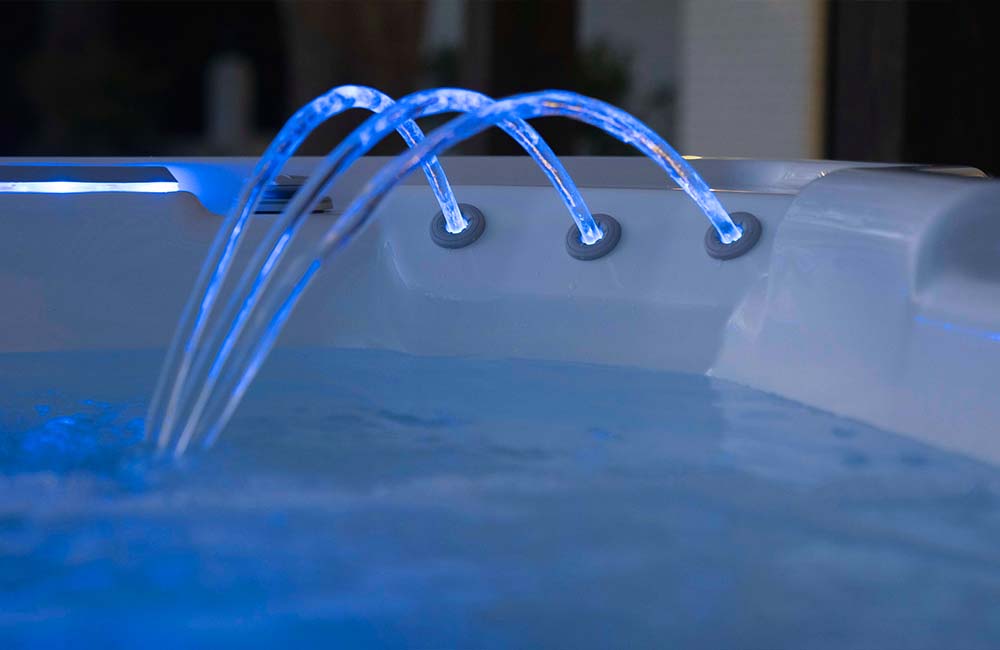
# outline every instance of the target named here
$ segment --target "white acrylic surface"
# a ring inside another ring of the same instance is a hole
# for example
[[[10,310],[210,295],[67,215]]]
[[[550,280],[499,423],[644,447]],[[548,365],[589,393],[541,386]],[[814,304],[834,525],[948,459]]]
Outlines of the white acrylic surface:
[[[683,194],[654,179],[655,167],[641,159],[566,160],[593,210],[613,214],[623,225],[623,241],[611,256],[588,263],[569,258],[564,249],[566,217],[558,198],[527,158],[491,161],[471,159],[451,181],[488,216],[487,234],[469,249],[443,250],[432,243],[427,228],[437,208],[427,187],[407,184],[392,194],[372,227],[317,281],[294,316],[281,343],[392,349],[419,354],[567,360],[713,374],[992,461],[1000,461],[1000,438],[993,433],[1000,404],[992,395],[1000,364],[1000,243],[1000,182],[968,176],[818,162],[695,161],[728,209],[754,212],[764,224],[763,240],[749,255],[726,263],[710,259],[702,250],[705,222]],[[159,348],[166,344],[220,217],[253,160],[143,160],[169,167],[184,191],[177,194],[0,195],[0,352],[79,349]],[[366,160],[332,193],[336,212],[381,161]],[[326,229],[335,214],[312,219],[302,239]],[[291,173],[307,173],[312,160],[293,160]],[[258,238],[269,223],[261,216],[248,236]]]

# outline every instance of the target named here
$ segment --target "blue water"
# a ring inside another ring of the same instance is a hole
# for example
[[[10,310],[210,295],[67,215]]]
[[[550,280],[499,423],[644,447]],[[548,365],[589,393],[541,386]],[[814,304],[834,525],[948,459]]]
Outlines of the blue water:
[[[175,464],[156,460],[143,440],[142,415],[162,353],[61,353],[0,355],[0,647],[263,647],[496,648],[997,648],[1000,638],[1000,470],[746,388],[701,377],[553,363],[418,358],[383,352],[302,350],[275,353],[217,446]]]

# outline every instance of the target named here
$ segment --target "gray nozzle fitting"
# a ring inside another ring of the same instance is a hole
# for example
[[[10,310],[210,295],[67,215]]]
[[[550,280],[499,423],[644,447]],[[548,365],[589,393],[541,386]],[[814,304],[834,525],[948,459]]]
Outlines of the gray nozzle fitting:
[[[597,259],[606,255],[612,251],[620,241],[622,229],[620,223],[610,215],[604,214],[594,214],[593,218],[604,235],[599,241],[589,245],[582,242],[580,232],[576,224],[572,225],[567,233],[566,240],[567,252],[576,259],[587,261]]]
[[[433,241],[442,248],[455,249],[465,247],[475,242],[485,232],[486,221],[482,212],[474,206],[465,203],[459,205],[462,214],[468,222],[468,226],[462,231],[458,233],[451,233],[447,231],[445,218],[443,212],[439,211],[432,220],[430,227],[430,234]]]
[[[742,229],[742,236],[736,241],[729,244],[723,244],[714,227],[710,226],[705,234],[704,243],[708,255],[718,260],[728,260],[741,256],[753,248],[759,240],[762,232],[762,223],[753,215],[746,212],[735,212],[729,215],[734,223]]]

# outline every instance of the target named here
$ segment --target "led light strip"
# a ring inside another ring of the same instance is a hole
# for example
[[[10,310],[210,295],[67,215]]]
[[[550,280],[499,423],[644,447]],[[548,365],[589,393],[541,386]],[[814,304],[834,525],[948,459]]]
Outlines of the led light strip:
[[[71,194],[120,192],[131,193],[153,193],[158,194],[180,192],[180,184],[165,166],[101,165],[29,164],[25,165],[0,165],[0,193]]]
[[[157,193],[168,193],[180,191],[179,183],[175,181],[129,182],[99,182],[54,180],[52,181],[0,181],[0,193],[45,193],[58,194],[108,192]]]

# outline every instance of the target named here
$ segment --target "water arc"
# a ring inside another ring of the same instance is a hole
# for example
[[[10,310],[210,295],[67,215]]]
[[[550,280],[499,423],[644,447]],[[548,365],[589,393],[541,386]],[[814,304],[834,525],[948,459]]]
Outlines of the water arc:
[[[327,120],[349,109],[359,108],[378,113],[393,105],[393,99],[375,89],[363,86],[346,85],[334,88],[308,103],[287,120],[258,163],[250,177],[245,181],[214,241],[179,320],[156,385],[147,418],[148,428],[158,431],[158,446],[166,445],[168,437],[159,432],[168,432],[172,426],[173,412],[185,382],[199,338],[208,321],[233,259],[240,244],[248,221],[265,190],[274,181],[286,163],[312,131]],[[461,230],[466,224],[443,170],[435,159],[425,163],[425,173],[450,227]],[[411,121],[400,124],[397,130],[409,147],[413,147],[423,139],[423,132]]]
[[[426,156],[434,155],[504,120],[560,115],[591,124],[635,147],[657,162],[703,210],[724,243],[738,240],[741,233],[703,180],[669,144],[631,115],[606,103],[565,91],[542,91],[508,98],[455,119],[433,132],[421,145],[390,162],[370,181],[344,214],[313,248],[315,254],[300,256],[280,272],[277,284],[272,283],[264,292],[250,320],[250,327],[242,331],[215,363],[213,372],[222,381],[205,395],[206,399],[223,395],[215,412],[207,406],[208,424],[205,440],[210,445],[228,420],[300,297],[326,257],[341,249],[369,220],[375,208],[389,190],[415,169]],[[309,196],[303,189],[301,193],[308,212],[322,190],[317,182]],[[196,417],[185,427],[191,432],[199,427],[203,419]],[[183,454],[184,444],[175,451]]]

